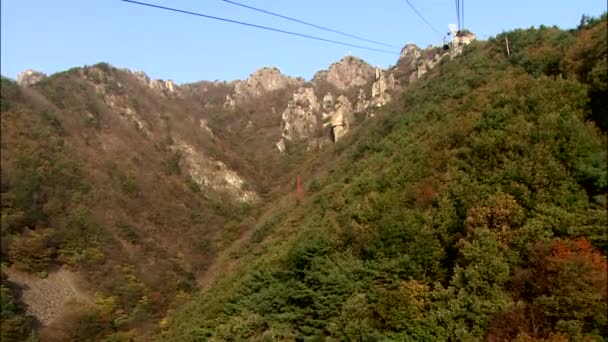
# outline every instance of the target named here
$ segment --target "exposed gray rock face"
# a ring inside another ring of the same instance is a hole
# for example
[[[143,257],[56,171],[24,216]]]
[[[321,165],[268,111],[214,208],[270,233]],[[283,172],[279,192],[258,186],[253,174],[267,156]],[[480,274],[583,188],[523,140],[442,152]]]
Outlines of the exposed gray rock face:
[[[406,67],[410,73],[409,78],[410,83],[415,81],[427,73],[431,69],[435,67],[439,63],[443,57],[447,56],[451,53],[446,53],[442,54],[438,53],[432,53],[432,50],[436,50],[438,48],[431,46],[424,50],[422,50],[413,44],[408,44],[401,50],[400,64]]]
[[[282,137],[275,145],[278,150],[282,153],[285,152],[286,148],[284,139]]]
[[[437,53],[431,57],[424,59],[420,59],[417,66],[416,70],[410,75],[410,83],[420,78],[436,66],[440,62],[442,58],[450,55],[450,53],[446,53],[442,55],[442,54]]]
[[[314,92],[313,88],[300,87],[293,95],[282,115],[282,138],[287,140],[304,139],[311,137],[317,132],[317,116],[321,106]]]
[[[391,100],[391,95],[387,92],[395,89],[395,80],[393,74],[386,75],[386,73],[381,68],[377,68],[375,73],[376,79],[372,86],[372,102],[374,106],[378,108],[383,106]]]
[[[331,129],[333,140],[335,143],[344,136],[350,129],[351,124],[354,120],[353,112],[351,103],[346,96],[340,95],[336,101],[335,110],[331,116]]]
[[[223,105],[224,108],[230,110],[231,110],[235,109],[236,103],[234,99],[229,95],[226,95],[225,101]]]
[[[356,106],[355,111],[359,113],[363,113],[367,112],[370,106],[371,102],[367,99],[367,95],[363,89],[359,89],[359,92]]]
[[[395,81],[393,75],[387,75],[380,69],[376,70],[361,59],[351,56],[347,56],[340,61],[332,64],[328,70],[318,72],[313,79],[314,86],[327,82],[336,88],[338,94],[327,93],[321,98],[316,98],[313,87],[301,87],[296,91],[282,115],[282,136],[275,146],[281,152],[285,151],[285,142],[297,139],[307,139],[310,148],[318,148],[330,142],[336,142],[344,137],[349,131],[354,121],[354,112],[367,112],[372,104],[379,106],[383,105],[390,100],[389,90],[395,89]],[[356,106],[344,95],[339,95],[353,87],[360,87]],[[327,130],[329,134],[324,137],[318,137],[319,116]],[[373,81],[372,99],[369,99],[363,87],[368,87]]]
[[[207,133],[212,137],[216,137],[215,136],[212,130],[209,126],[207,120],[203,119],[200,119],[199,121],[199,125],[201,129]]]
[[[158,79],[160,80],[152,80],[149,85],[151,89],[156,90],[164,94],[172,94],[176,92],[177,87],[173,81],[171,80],[167,80],[167,81]]]
[[[149,85],[150,81],[150,79],[145,72],[141,71],[135,71],[131,72],[130,70],[126,69],[126,71],[130,72],[142,83],[146,85]]]
[[[149,124],[142,114],[138,112],[127,96],[116,95],[115,87],[119,89],[125,89],[125,85],[109,74],[103,69],[96,66],[92,66],[86,70],[80,70],[80,75],[86,79],[95,90],[98,95],[108,107],[122,119],[129,123],[131,126],[135,126],[140,132],[146,136],[151,136],[153,133]],[[123,69],[123,71],[133,74],[138,80],[147,85],[147,76],[142,72],[132,72],[127,69]],[[102,148],[105,148],[102,142]],[[92,115],[90,112],[87,116]],[[103,82],[99,82],[102,78]]]
[[[47,77],[44,73],[31,69],[29,69],[18,74],[17,79],[17,83],[22,86],[26,86],[25,87],[33,85],[43,80]]]
[[[333,97],[331,93],[328,93],[324,96],[323,101],[323,109],[324,113],[328,112],[329,110],[330,112],[333,107],[334,103]]]
[[[459,33],[455,35],[452,41],[452,48],[450,52],[450,58],[454,58],[462,53],[465,46],[470,44],[476,40],[476,35],[471,32],[466,33]]]
[[[449,52],[430,52],[433,50],[437,51],[437,48],[430,46],[424,51],[413,44],[408,44],[402,49],[399,63],[409,69],[410,74],[409,81],[413,82],[420,78],[437,65],[445,57],[454,58],[462,53],[465,46],[473,42],[476,38],[475,34],[468,32],[470,33],[461,33],[455,34],[452,40],[451,47]]]
[[[324,121],[323,127],[328,127],[331,135],[331,141],[336,142],[348,132],[354,119],[353,110],[352,105],[347,97],[341,94],[334,103],[324,102],[324,111],[322,115],[323,123]],[[330,94],[328,94],[323,100],[327,99]]]
[[[266,92],[282,89],[291,86],[296,86],[304,84],[304,80],[300,78],[293,78],[282,74],[278,68],[274,67],[265,67],[257,70],[244,81],[236,81],[234,85],[235,89],[234,94],[237,99],[245,99],[259,96]]]
[[[137,71],[131,72],[130,70],[126,70],[133,74],[139,81],[147,86],[152,89],[165,95],[175,94],[179,87],[171,80],[166,81],[161,79],[151,80],[147,74],[142,71]]]
[[[182,141],[179,141],[174,145],[170,147],[174,150],[182,153],[185,166],[189,174],[196,183],[203,188],[206,187],[231,194],[236,199],[242,202],[256,202],[259,198],[256,192],[245,190],[245,180],[241,178],[237,172],[231,169],[222,162],[212,158],[199,151],[193,146]]]
[[[364,61],[358,58],[351,56],[346,56],[340,61],[330,65],[329,70],[317,72],[313,78],[313,82],[318,82],[324,80],[333,85],[340,90],[345,90],[352,87],[363,86],[374,79],[374,69]]]
[[[401,51],[400,55],[400,59],[404,59],[409,62],[411,67],[416,67],[415,62],[419,60],[420,59],[422,55],[422,51],[419,47],[414,44],[409,43],[404,46],[404,47]]]

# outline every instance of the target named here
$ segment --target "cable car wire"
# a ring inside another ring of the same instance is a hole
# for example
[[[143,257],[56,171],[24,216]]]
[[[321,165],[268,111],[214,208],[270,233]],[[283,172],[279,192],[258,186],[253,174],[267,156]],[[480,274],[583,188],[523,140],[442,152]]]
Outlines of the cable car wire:
[[[406,2],[411,8],[427,25],[435,32],[440,35],[441,35],[441,33],[418,11],[409,0],[405,0]]]
[[[221,0],[221,1],[238,6],[270,15],[284,19],[302,24],[316,28],[348,37],[387,47],[398,48],[397,46],[392,45],[361,37],[318,25],[276,13],[255,7],[240,3],[235,1],[227,0]]]
[[[343,42],[319,37],[284,30],[260,25],[248,23],[240,21],[224,18],[189,11],[168,7],[142,2],[131,0],[119,0],[121,1],[133,4],[155,8],[170,11],[197,16],[220,21],[242,25],[286,34],[335,44],[383,53],[392,54],[397,54],[400,52],[374,48],[353,44]]]
[[[458,30],[459,32],[461,28],[460,21],[460,0],[455,0],[456,7],[456,11],[457,23]]]
[[[464,0],[461,0],[461,17],[462,27],[463,31],[465,29],[464,18]]]

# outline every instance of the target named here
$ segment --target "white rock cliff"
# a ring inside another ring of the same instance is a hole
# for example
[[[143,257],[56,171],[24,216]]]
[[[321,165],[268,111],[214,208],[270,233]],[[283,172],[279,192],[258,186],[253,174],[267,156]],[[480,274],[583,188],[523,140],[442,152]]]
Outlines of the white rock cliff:
[[[17,83],[22,86],[30,86],[35,84],[43,80],[47,77],[44,73],[31,69],[29,69],[18,74],[17,79]]]

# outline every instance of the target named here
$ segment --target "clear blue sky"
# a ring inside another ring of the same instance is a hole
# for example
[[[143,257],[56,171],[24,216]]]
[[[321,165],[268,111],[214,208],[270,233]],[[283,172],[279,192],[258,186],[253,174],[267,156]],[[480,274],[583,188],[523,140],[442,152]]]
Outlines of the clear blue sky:
[[[179,83],[207,80],[222,80],[243,79],[256,69],[265,66],[276,66],[288,75],[311,78],[315,71],[325,68],[351,51],[371,64],[385,67],[396,62],[398,55],[389,55],[315,41],[131,4],[116,0],[3,0],[1,16],[1,75],[13,78],[21,71],[31,68],[50,74],[77,66],[89,65],[104,61],[117,66],[144,71],[154,78],[172,79]],[[234,0],[353,34],[399,46],[412,42],[422,47],[432,44],[441,44],[442,35],[438,35],[419,19],[403,0]],[[465,26],[483,38],[514,28],[547,25],[555,25],[565,28],[576,27],[582,14],[599,15],[606,10],[606,2],[602,0],[516,0],[506,1],[466,0],[465,5]],[[140,0],[146,2],[224,17],[359,44],[369,44],[245,9],[217,0]],[[447,25],[456,21],[455,2],[450,0],[410,0],[438,30],[447,32]]]

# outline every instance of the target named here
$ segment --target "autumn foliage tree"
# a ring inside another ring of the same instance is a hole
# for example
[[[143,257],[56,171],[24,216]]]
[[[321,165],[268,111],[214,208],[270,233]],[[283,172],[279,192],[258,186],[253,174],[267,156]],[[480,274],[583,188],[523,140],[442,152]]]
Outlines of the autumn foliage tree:
[[[574,337],[588,335],[598,336],[608,328],[606,296],[607,292],[607,265],[605,257],[599,252],[595,250],[587,239],[583,237],[572,240],[557,239],[549,243],[540,243],[536,245],[530,257],[530,264],[515,271],[511,286],[519,300],[519,304],[499,313],[492,318],[492,327],[490,331],[490,340],[501,340],[512,339],[519,335],[541,338],[548,338],[559,332]]]

